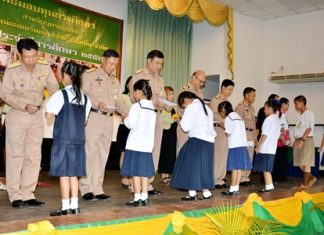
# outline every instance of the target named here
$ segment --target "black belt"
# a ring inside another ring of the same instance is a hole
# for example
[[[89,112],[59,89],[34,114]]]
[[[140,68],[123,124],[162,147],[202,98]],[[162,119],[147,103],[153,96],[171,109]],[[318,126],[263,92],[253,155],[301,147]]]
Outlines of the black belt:
[[[246,131],[253,132],[255,130],[250,128],[245,128]]]
[[[113,116],[113,113],[105,112],[103,112],[97,109],[93,108],[91,108],[91,111],[96,113],[104,115]]]

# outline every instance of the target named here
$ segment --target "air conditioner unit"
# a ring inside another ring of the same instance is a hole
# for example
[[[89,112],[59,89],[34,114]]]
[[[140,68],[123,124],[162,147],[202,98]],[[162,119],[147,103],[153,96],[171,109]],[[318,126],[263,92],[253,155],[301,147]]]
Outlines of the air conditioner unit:
[[[309,83],[320,82],[324,82],[324,73],[309,73],[311,74],[306,74],[288,75],[272,75],[269,77],[269,81],[273,83],[281,84],[292,83]]]

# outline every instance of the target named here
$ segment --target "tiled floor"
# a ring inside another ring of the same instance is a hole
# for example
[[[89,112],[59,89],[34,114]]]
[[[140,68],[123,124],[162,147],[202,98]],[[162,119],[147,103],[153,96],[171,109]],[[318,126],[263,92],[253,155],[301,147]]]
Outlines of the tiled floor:
[[[103,221],[166,213],[170,213],[177,209],[181,211],[207,208],[212,207],[230,200],[234,203],[243,203],[247,198],[248,194],[255,192],[263,186],[257,183],[257,186],[245,188],[241,187],[241,195],[233,197],[222,196],[219,190],[213,191],[214,198],[210,200],[194,202],[181,202],[179,198],[187,193],[172,189],[166,185],[160,183],[157,178],[155,185],[156,189],[163,191],[164,195],[151,197],[151,205],[146,207],[134,208],[128,208],[125,203],[133,198],[127,189],[122,189],[120,185],[120,180],[119,171],[108,171],[105,178],[104,187],[107,193],[112,196],[112,201],[96,202],[87,202],[80,200],[80,207],[83,212],[79,215],[60,217],[49,217],[49,212],[60,207],[60,193],[59,189],[58,178],[53,178],[48,176],[48,172],[42,172],[40,178],[40,184],[36,191],[36,198],[47,203],[41,208],[33,208],[13,209],[8,200],[6,191],[0,191],[0,233],[22,230],[26,229],[28,223],[35,222],[46,219],[56,226],[61,225],[75,224],[99,221]],[[275,185],[276,189],[275,192],[263,194],[262,197],[265,200],[273,200],[286,197],[293,196],[296,191],[291,188],[296,185],[299,179],[297,178],[290,178],[289,182]],[[319,181],[324,180],[323,176],[311,189],[305,190],[310,193],[324,192],[324,184]],[[254,176],[256,182],[260,182],[258,176]]]

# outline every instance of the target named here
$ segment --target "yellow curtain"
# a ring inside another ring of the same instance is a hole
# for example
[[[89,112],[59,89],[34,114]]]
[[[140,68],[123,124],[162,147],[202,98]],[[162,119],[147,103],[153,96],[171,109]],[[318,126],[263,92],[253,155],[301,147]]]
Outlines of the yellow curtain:
[[[171,15],[177,17],[181,17],[186,15],[192,22],[197,23],[207,20],[211,25],[215,26],[219,26],[227,21],[228,28],[227,37],[227,48],[228,68],[230,72],[233,80],[234,78],[234,42],[233,35],[234,37],[233,28],[233,10],[225,5],[209,0],[147,0],[145,1],[152,10],[160,10],[165,7]]]

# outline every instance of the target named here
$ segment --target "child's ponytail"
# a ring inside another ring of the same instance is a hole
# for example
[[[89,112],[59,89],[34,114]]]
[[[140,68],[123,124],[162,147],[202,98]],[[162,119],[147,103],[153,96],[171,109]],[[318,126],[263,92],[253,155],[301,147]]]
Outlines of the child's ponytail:
[[[184,91],[182,92],[181,92],[178,98],[178,104],[181,108],[184,103],[185,98],[192,99],[198,99],[201,103],[203,107],[205,113],[208,117],[208,114],[204,101],[194,93],[189,91]]]

